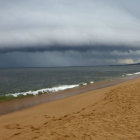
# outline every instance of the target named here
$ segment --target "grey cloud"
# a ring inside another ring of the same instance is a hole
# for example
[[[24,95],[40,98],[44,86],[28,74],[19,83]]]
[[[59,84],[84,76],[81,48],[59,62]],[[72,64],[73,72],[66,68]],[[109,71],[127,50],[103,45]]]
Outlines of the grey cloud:
[[[96,51],[105,52],[109,53],[113,51],[117,51],[121,53],[121,52],[126,53],[124,52],[135,51],[140,50],[140,48],[138,47],[132,46],[116,45],[87,45],[75,46],[71,45],[68,46],[56,44],[55,45],[51,46],[53,45],[48,46],[42,45],[34,46],[30,46],[14,47],[10,48],[6,47],[0,48],[0,55],[1,53],[18,52],[33,52],[31,53],[36,52],[56,52],[54,51],[62,52],[75,51],[79,52],[83,52]]]
[[[86,65],[119,64],[132,62],[134,63],[140,61],[140,17],[140,7],[139,9],[140,1],[138,0],[75,0],[23,0],[25,1],[17,0],[0,0],[0,67],[5,66],[59,66],[82,65]]]
[[[89,43],[93,45],[98,44],[107,44],[111,45],[122,44],[135,46],[139,46],[140,40],[139,38],[140,34],[140,21],[138,16],[140,11],[138,5],[140,1],[134,0],[133,2],[129,0],[127,2],[124,0],[118,0],[117,2],[114,0],[109,0],[105,1],[99,0],[76,0],[78,1],[70,0],[72,1],[66,0],[24,0],[26,1],[13,0],[12,2],[0,0],[0,6],[1,4],[0,12],[0,16],[1,20],[0,25],[0,47],[15,47],[22,48],[22,46],[33,46],[41,43],[46,45],[53,45],[54,43],[67,45],[71,44],[76,45],[89,44]]]

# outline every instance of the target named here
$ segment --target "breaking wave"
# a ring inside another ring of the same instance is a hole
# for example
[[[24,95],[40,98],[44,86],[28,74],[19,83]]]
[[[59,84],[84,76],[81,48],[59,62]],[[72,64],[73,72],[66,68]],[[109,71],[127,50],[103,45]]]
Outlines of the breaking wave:
[[[69,89],[81,86],[81,85],[85,86],[89,83],[79,83],[81,84],[69,85],[63,85],[55,87],[49,88],[45,88],[33,91],[29,90],[31,91],[24,92],[20,92],[11,94],[7,94],[7,97],[9,95],[13,95],[14,97],[18,97],[20,95],[25,95],[23,96],[30,95],[36,95],[46,93],[52,93],[65,90],[68,89]],[[93,84],[95,82],[91,81],[90,84]]]
[[[130,76],[140,74],[140,72],[135,72],[137,73],[127,74],[126,75],[126,76]]]

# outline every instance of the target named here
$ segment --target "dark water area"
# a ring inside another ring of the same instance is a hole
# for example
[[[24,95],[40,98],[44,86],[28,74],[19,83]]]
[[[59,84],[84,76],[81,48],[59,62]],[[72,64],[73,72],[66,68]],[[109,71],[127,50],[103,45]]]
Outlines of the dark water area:
[[[92,81],[96,82],[99,81],[107,80],[119,77],[125,76],[128,74],[132,74],[138,72],[140,72],[140,65],[129,65],[127,66],[104,66],[84,67],[71,67],[51,68],[4,68],[0,69],[0,95],[11,94],[9,93],[25,92],[31,90],[37,90],[45,88],[49,88],[56,87],[64,85],[74,85],[82,83],[88,83]]]

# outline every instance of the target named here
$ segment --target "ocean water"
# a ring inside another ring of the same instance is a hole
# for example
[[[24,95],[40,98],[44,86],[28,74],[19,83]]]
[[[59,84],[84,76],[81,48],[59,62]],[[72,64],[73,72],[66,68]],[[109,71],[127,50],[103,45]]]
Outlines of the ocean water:
[[[135,74],[139,74],[140,70],[140,65],[130,65],[126,66],[104,66],[84,67],[71,67],[51,68],[5,68],[0,69],[0,95],[5,95],[12,94],[16,96],[19,94],[25,94],[23,95],[30,94],[37,94],[40,92],[53,92],[66,89],[69,88],[73,88],[78,86],[82,84],[85,85],[88,83],[93,83],[99,81],[117,78],[117,77],[128,76]]]

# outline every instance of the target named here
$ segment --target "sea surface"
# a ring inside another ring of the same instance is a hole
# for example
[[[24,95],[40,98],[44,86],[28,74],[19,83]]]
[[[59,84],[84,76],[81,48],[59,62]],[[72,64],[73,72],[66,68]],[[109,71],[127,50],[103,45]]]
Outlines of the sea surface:
[[[7,95],[11,94],[15,96],[17,96],[20,94],[26,95],[27,94],[32,94],[36,95],[40,92],[55,92],[57,91],[76,87],[81,85],[85,85],[90,83],[94,83],[99,81],[108,80],[120,77],[129,76],[135,74],[139,74],[140,70],[140,65],[128,65],[126,66],[104,66],[84,67],[69,67],[49,68],[1,68],[0,71],[0,95]]]

